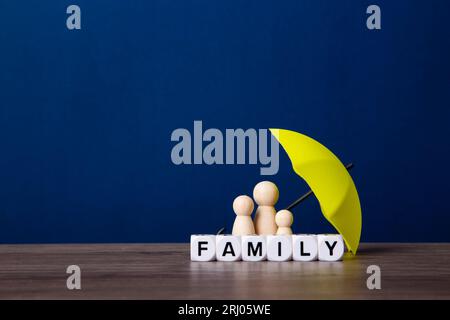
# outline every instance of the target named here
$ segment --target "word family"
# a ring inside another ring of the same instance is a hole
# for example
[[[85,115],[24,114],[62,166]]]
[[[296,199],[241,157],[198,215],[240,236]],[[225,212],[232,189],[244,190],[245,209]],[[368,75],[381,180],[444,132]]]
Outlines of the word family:
[[[299,235],[269,235],[265,236],[257,235],[247,235],[243,236],[227,235],[191,235],[191,250],[190,252],[192,261],[262,261],[266,260],[271,261],[312,261],[316,260],[323,261],[338,261],[342,260],[345,248],[342,236],[333,234],[310,235],[297,234]]]

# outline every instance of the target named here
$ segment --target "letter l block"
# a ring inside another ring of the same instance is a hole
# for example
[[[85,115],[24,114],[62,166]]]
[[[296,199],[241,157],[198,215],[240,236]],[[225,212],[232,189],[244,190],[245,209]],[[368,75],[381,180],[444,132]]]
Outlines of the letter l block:
[[[292,235],[293,243],[293,261],[312,261],[317,260],[318,254],[318,244],[317,235],[302,234],[304,235]]]

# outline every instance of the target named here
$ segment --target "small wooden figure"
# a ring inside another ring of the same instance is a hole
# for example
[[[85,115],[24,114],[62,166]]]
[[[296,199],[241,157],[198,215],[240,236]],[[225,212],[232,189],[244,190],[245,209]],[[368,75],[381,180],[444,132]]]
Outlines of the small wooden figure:
[[[242,195],[236,198],[233,203],[233,209],[237,216],[236,217],[234,222],[232,231],[232,235],[251,235],[255,234],[255,230],[253,222],[251,218],[252,213],[254,208],[254,204],[252,199],[248,196]]]
[[[288,210],[281,210],[276,214],[275,219],[275,221],[278,227],[276,234],[279,235],[292,235],[292,231],[291,226],[293,222],[293,217],[292,213]]]
[[[255,230],[258,235],[275,235],[278,228],[275,222],[275,215],[276,211],[274,206],[278,200],[279,192],[277,186],[273,183],[269,181],[264,181],[257,184],[254,189],[253,194],[254,199],[258,206],[255,216],[254,220]]]

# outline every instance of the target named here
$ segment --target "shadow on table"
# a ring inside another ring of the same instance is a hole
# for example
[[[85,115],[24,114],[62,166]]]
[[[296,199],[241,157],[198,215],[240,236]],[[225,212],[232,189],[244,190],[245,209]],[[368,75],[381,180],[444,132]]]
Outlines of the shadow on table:
[[[356,256],[363,256],[374,255],[390,253],[394,252],[398,250],[398,248],[390,246],[383,246],[381,243],[378,247],[377,245],[371,246],[363,247],[358,250]]]

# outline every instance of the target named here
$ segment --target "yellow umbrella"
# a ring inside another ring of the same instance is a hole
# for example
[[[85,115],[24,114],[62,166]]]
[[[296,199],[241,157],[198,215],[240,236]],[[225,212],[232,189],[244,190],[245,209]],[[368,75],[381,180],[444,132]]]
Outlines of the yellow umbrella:
[[[324,216],[336,229],[343,237],[348,249],[354,254],[356,254],[360,239],[362,221],[360,204],[358,194],[354,183],[347,170],[341,162],[333,153],[320,143],[307,136],[294,131],[279,129],[270,129],[271,132],[283,147],[291,161],[295,173],[305,180],[320,203],[321,210]]]

